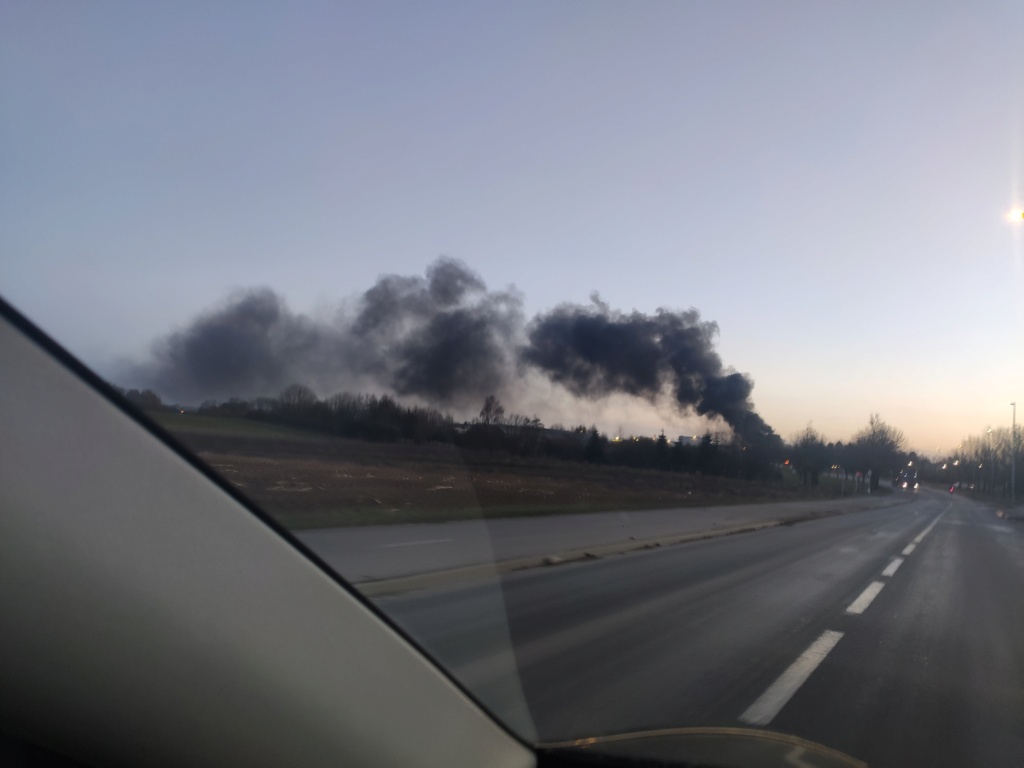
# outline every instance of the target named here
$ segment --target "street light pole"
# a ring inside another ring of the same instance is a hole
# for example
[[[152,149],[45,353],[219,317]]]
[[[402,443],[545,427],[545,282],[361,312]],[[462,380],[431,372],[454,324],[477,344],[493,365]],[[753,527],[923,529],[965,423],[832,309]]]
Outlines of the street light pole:
[[[1016,401],[1010,403],[1013,409],[1011,435],[1011,507],[1015,506],[1015,471],[1017,446],[1016,431]]]
[[[993,430],[990,426],[987,431],[988,437],[988,449],[987,460],[990,465],[990,478],[989,493],[994,495],[994,474],[995,464],[992,445],[992,434]]]

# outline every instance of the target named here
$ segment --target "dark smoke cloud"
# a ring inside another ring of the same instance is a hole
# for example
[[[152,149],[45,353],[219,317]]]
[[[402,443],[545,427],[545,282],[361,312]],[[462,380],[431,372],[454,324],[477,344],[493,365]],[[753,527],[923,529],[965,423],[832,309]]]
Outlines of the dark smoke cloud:
[[[696,309],[676,313],[660,308],[653,316],[637,312],[627,314],[615,311],[594,295],[591,307],[566,304],[534,319],[528,328],[528,342],[522,351],[522,359],[545,372],[549,377],[580,397],[601,397],[620,392],[655,401],[663,394],[668,394],[683,413],[692,409],[701,415],[719,415],[738,433],[744,436],[771,431],[755,413],[749,399],[753,384],[745,375],[726,370],[712,344],[719,328],[714,322],[702,321]]]
[[[234,296],[223,308],[200,316],[184,330],[173,334],[155,345],[156,363],[141,372],[140,378],[145,383],[176,398],[216,398],[276,393],[296,374],[314,372],[318,363],[330,361],[336,340],[327,329],[289,311],[281,298],[267,288]]]
[[[487,393],[501,392],[510,379],[515,347],[523,325],[521,299],[512,292],[488,292],[482,280],[458,261],[442,258],[430,265],[425,277],[384,276],[358,299],[352,312],[341,312],[334,322],[317,321],[288,309],[282,298],[266,288],[235,296],[219,309],[201,316],[185,328],[155,345],[155,362],[134,377],[172,398],[189,401],[236,396],[274,395],[290,383],[304,382],[328,394],[346,387],[378,387],[448,405],[472,402]]]
[[[275,394],[291,383],[305,383],[325,395],[346,389],[386,390],[445,406],[476,406],[490,393],[514,397],[528,386],[528,371],[539,371],[577,397],[594,400],[618,393],[656,402],[667,395],[681,412],[720,417],[745,438],[772,432],[754,411],[750,399],[753,384],[747,376],[725,369],[714,347],[718,325],[701,319],[697,310],[674,312],[662,309],[652,315],[616,312],[594,294],[591,306],[563,305],[525,324],[521,297],[513,291],[490,292],[479,276],[456,260],[440,258],[429,266],[424,276],[386,275],[329,323],[289,311],[282,298],[267,288],[240,294],[155,345],[154,362],[134,377],[137,382],[184,402]]]
[[[458,261],[440,258],[428,268],[426,278],[386,276],[361,297],[358,312],[347,329],[346,345],[352,362],[364,373],[373,373],[387,387],[400,394],[419,396],[443,404],[465,402],[493,392],[503,392],[511,377],[513,351],[524,323],[520,296],[511,292],[488,292],[482,280]]]

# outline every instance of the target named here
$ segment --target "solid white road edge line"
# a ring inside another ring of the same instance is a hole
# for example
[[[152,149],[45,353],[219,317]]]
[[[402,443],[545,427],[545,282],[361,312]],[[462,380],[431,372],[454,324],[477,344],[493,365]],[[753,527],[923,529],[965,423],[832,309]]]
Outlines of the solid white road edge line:
[[[738,719],[752,725],[767,726],[771,721],[792,697],[843,636],[842,632],[827,630],[810,645]]]
[[[847,614],[861,614],[866,609],[885,586],[884,582],[874,581],[854,600],[846,610]]]
[[[893,576],[896,571],[903,562],[903,559],[897,556],[885,569],[882,573],[882,577],[889,577]]]

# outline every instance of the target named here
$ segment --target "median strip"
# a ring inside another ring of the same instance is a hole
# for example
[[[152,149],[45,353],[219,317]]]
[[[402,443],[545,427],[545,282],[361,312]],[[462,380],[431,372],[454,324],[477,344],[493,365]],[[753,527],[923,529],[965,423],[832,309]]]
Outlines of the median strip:
[[[455,540],[451,538],[445,538],[441,539],[436,539],[413,541],[401,542],[381,545],[386,548],[429,545],[443,543],[449,543]]]
[[[686,543],[824,519],[830,517],[907,503],[901,499],[880,505],[829,505],[804,514],[726,527],[705,529],[687,533],[624,541],[565,551],[558,551],[492,562],[377,579],[367,578],[352,581],[357,590],[368,597],[390,596],[411,591],[484,581],[500,574],[542,567],[549,567]],[[428,543],[440,543],[439,539]]]
[[[462,584],[494,578],[496,575],[546,566],[554,566],[643,550],[648,550],[683,543],[760,530],[796,522],[791,519],[770,521],[645,540],[636,540],[567,551],[561,553],[517,558],[470,566],[378,580],[370,580],[354,583],[355,587],[363,594],[369,597],[392,595],[414,590],[440,587],[456,584]]]

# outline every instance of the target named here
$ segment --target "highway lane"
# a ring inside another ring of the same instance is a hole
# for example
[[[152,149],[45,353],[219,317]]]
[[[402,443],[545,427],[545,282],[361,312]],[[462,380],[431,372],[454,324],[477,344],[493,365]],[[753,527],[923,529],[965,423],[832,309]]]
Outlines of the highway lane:
[[[1024,524],[1001,521],[986,507],[955,496],[949,510],[905,560],[864,614],[829,625],[846,632],[843,639],[771,725],[782,731],[798,729],[802,735],[853,752],[874,766],[941,765],[1024,765]]]
[[[500,582],[383,598],[376,601],[491,708],[530,735],[523,696],[541,741],[680,725],[764,725],[836,747],[875,765],[1023,764],[1024,604],[1015,587],[1024,566],[1024,526],[998,520],[991,510],[958,497],[928,492],[911,504],[600,560],[506,575]]]

